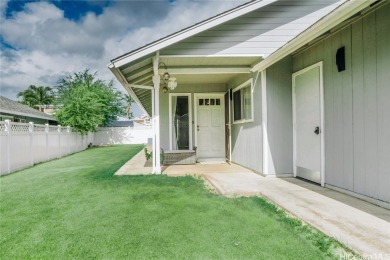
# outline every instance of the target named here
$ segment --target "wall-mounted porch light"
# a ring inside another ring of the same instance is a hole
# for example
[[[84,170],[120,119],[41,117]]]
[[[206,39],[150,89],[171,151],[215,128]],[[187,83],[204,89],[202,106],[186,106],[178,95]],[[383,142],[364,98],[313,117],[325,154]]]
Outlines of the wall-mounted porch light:
[[[164,62],[160,62],[159,65],[159,69],[162,65],[164,67],[165,71],[165,72],[162,77],[163,82],[164,84],[162,88],[162,90],[165,94],[168,90],[174,90],[177,86],[176,78],[170,76],[170,75],[168,72],[168,70],[166,65]]]
[[[176,78],[172,77],[170,77],[167,84],[169,89],[172,90],[174,90],[177,86]]]

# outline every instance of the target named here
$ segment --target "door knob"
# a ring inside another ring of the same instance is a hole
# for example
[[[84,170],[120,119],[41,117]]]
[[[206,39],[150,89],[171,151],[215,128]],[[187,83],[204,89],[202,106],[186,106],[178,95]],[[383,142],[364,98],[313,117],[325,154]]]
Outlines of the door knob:
[[[320,128],[317,126],[314,131],[315,134],[319,135],[320,132]]]

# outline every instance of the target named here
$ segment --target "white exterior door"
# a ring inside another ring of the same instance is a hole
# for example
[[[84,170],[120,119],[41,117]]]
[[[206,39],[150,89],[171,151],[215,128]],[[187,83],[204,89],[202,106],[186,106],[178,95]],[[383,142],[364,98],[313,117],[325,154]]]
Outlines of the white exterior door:
[[[298,72],[293,75],[293,99],[294,121],[294,175],[300,177],[307,179],[311,181],[323,184],[323,179],[321,175],[323,167],[322,150],[323,146],[322,112],[322,62],[313,65]]]
[[[197,144],[197,156],[199,161],[216,160],[225,160],[225,135],[224,102],[224,94],[197,94],[196,97],[197,120],[196,124]]]

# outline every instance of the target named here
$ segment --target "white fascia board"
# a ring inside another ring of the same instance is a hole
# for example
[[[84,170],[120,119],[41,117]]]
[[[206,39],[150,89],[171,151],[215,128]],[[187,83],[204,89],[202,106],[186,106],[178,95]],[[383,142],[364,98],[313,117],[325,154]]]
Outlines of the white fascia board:
[[[109,65],[108,67],[114,75],[116,78],[121,84],[125,89],[125,85],[128,84],[128,83],[124,76],[119,69],[118,69],[113,66],[111,66]]]
[[[29,117],[34,118],[42,119],[47,120],[58,121],[54,118],[50,118],[43,116],[42,116],[31,114],[15,111],[4,109],[0,109],[0,112],[10,114],[16,115]]]
[[[114,69],[114,64],[113,63],[109,63],[108,65],[107,63],[107,66],[111,71],[113,67]]]
[[[266,54],[262,53],[244,54],[220,54],[216,53],[218,54],[206,54],[208,55],[203,54],[195,55],[197,54],[191,55],[160,55],[160,58],[201,58],[218,57],[216,58],[223,57],[257,57],[262,58],[266,56]]]
[[[160,50],[168,46],[204,31],[238,17],[277,1],[278,0],[260,0],[258,1],[250,2],[243,6],[240,6],[215,17],[207,20],[171,35],[143,47],[137,51],[128,54],[128,55],[113,60],[108,66],[120,67],[132,61],[136,60],[152,53]]]
[[[363,1],[359,1],[349,0],[338,7],[333,11],[329,14],[325,16],[320,20],[299,35],[262,61],[252,67],[251,70],[252,72],[261,71],[267,68],[288,55],[297,50],[305,44],[311,41],[320,36],[327,31],[342,22],[346,19],[372,4],[375,0]]]
[[[206,68],[208,67],[204,67],[200,68],[169,68],[169,73],[172,75],[180,75],[187,74],[185,75],[198,74],[246,74],[251,72],[249,67],[214,67]],[[160,75],[164,74],[167,71],[164,69],[160,69],[159,72]]]
[[[130,95],[144,112],[149,116],[150,116],[134,92],[130,86],[132,85],[128,83],[122,74],[120,70],[110,65],[108,66],[111,71],[124,88]]]

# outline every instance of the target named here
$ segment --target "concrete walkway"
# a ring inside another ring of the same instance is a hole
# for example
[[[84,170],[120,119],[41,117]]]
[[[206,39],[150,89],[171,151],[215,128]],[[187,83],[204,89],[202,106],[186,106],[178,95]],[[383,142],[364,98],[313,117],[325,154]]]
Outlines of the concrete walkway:
[[[305,222],[315,227],[330,236],[335,238],[363,256],[372,256],[368,259],[390,259],[390,211],[385,209],[341,193],[325,188],[294,178],[267,178],[253,173],[241,172],[237,173],[228,173],[206,174],[204,176],[221,194],[228,195],[256,195],[265,197]],[[373,258],[379,255],[383,258]]]
[[[294,178],[278,178],[264,177],[238,165],[225,163],[221,164],[176,165],[163,168],[163,173],[172,176],[179,176],[191,174],[201,176],[221,194],[228,196],[261,196],[268,199],[293,215],[346,245],[367,259],[390,259],[390,211],[353,197]],[[140,169],[145,163],[145,158],[141,163],[142,157],[133,157],[133,162],[124,167],[119,174],[135,174],[151,172],[151,168]]]
[[[151,174],[153,169],[150,161],[147,162],[145,158],[144,150],[141,150],[140,152],[133,157],[120,168],[115,174],[116,175],[136,175],[147,174]]]

